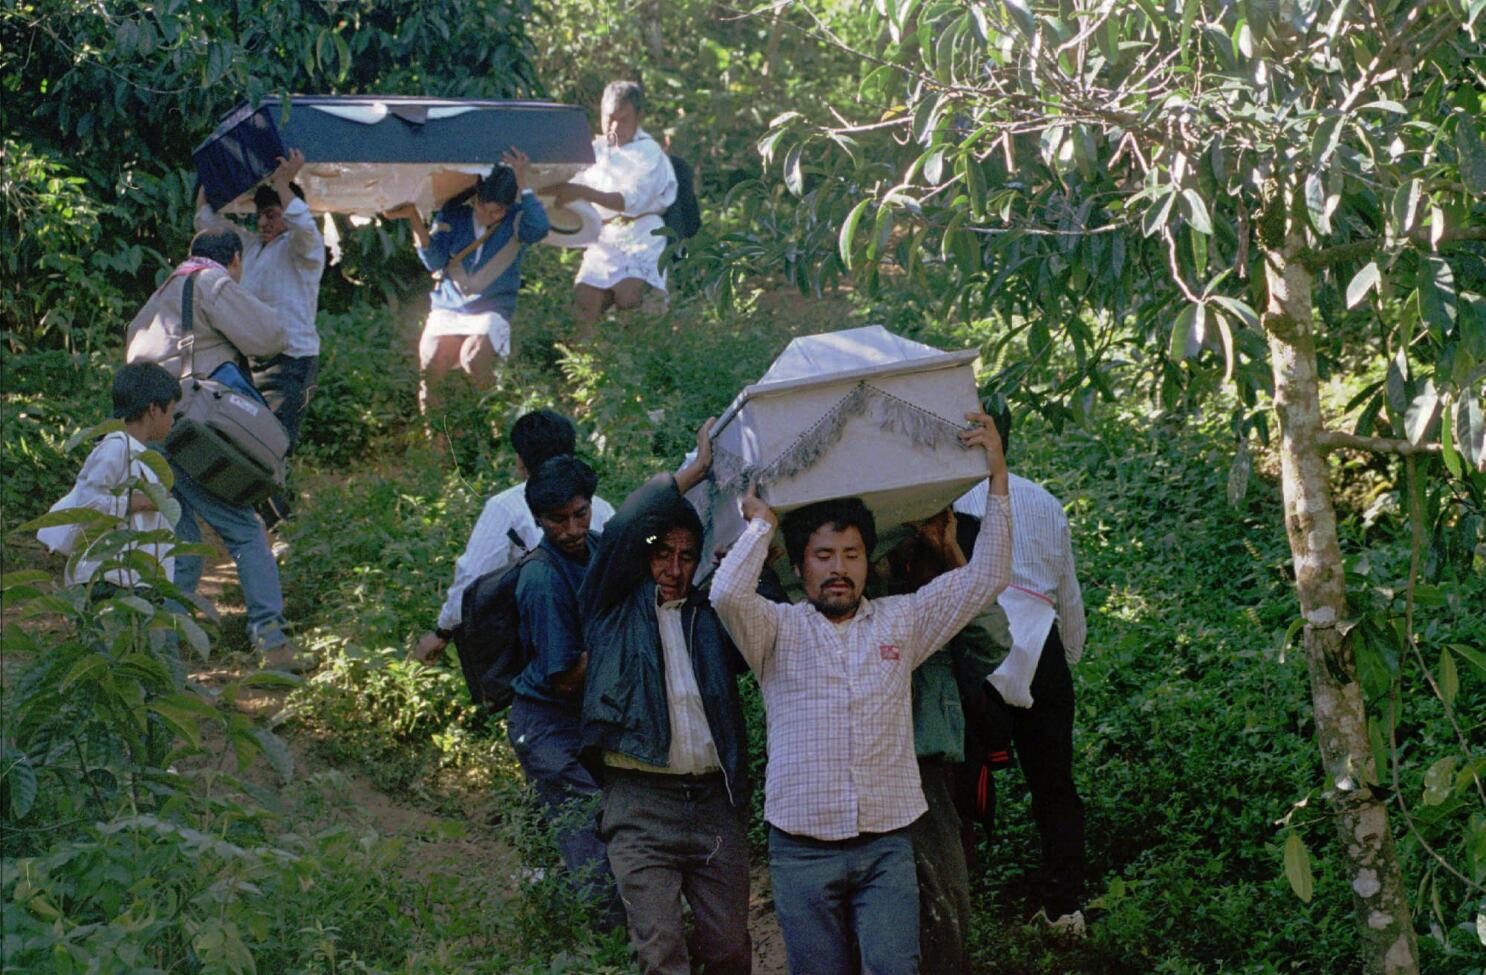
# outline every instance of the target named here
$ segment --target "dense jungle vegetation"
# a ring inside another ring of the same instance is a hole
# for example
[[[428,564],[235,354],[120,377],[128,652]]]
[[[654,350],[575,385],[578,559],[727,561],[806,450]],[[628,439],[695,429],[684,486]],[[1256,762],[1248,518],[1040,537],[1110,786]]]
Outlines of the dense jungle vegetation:
[[[1038,842],[1017,771],[1006,776],[1006,829],[974,883],[973,959],[984,973],[1482,972],[1486,952],[1486,459],[1486,167],[1484,2],[1211,2],[782,3],[749,10],[699,0],[108,2],[6,0],[0,10],[4,223],[0,517],[5,575],[0,762],[0,951],[6,971],[71,973],[630,972],[626,945],[597,935],[554,875],[550,827],[530,808],[501,723],[472,710],[457,672],[412,661],[484,498],[516,478],[504,432],[523,411],[549,405],[574,417],[610,501],[680,459],[702,419],[722,409],[795,335],[874,322],[942,348],[980,348],[982,392],[1005,396],[1020,416],[1011,468],[1043,482],[1067,504],[1090,621],[1089,651],[1077,668],[1076,774],[1089,811],[1090,936],[1070,943],[1028,924]],[[233,575],[215,575],[221,623],[61,587],[61,565],[20,528],[65,493],[107,408],[124,325],[190,240],[192,147],[240,100],[292,91],[550,98],[595,107],[604,82],[625,75],[646,83],[652,128],[697,166],[706,225],[677,269],[668,313],[617,318],[580,340],[566,309],[576,255],[537,247],[528,259],[514,354],[490,393],[453,399],[428,439],[417,415],[415,345],[429,286],[401,224],[341,225],[343,254],[323,283],[321,377],[294,472],[301,507],[285,529],[284,591],[297,638],[324,662],[303,680],[256,668]],[[1318,625],[1292,530],[1307,463],[1335,511],[1341,626]],[[1403,926],[1368,925],[1346,823],[1362,802],[1386,809]],[[1295,442],[1293,349],[1308,346],[1325,450]],[[765,897],[753,914],[759,972],[784,970]],[[188,650],[186,674],[174,673],[151,633],[170,630]],[[1333,684],[1360,718],[1354,734],[1328,725]],[[1409,957],[1386,960],[1376,934],[1385,927]]]

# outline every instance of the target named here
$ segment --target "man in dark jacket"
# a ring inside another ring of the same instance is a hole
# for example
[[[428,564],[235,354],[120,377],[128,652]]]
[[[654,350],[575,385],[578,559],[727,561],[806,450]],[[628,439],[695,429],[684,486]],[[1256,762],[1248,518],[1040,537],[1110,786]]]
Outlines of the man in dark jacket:
[[[578,888],[607,907],[617,925],[618,913],[603,844],[597,837],[594,816],[581,805],[599,794],[596,782],[578,759],[580,705],[587,658],[583,649],[577,595],[592,562],[597,538],[589,530],[597,477],[587,465],[568,454],[548,459],[526,482],[524,495],[543,536],[533,558],[522,567],[516,589],[520,638],[528,664],[512,683],[516,695],[507,718],[507,729],[522,770],[550,820],[555,823],[556,841],[564,864]]]
[[[703,479],[710,465],[709,421],[698,435],[697,457],[675,475],[659,474],[630,495],[607,525],[579,597],[589,659],[583,705],[582,746],[602,766],[603,808],[600,831],[628,918],[631,941],[646,975],[687,975],[691,970],[680,898],[685,897],[694,917],[696,959],[710,975],[744,975],[751,971],[751,942],[747,928],[749,884],[745,821],[748,801],[745,728],[735,680],[744,666],[708,600],[692,586],[704,533],[699,517],[681,495]]]

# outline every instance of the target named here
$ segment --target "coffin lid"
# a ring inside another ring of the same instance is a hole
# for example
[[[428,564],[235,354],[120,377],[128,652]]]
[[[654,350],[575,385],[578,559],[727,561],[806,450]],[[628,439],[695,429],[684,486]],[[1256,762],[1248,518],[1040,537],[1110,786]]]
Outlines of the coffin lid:
[[[746,387],[716,421],[713,431],[719,431],[728,424],[749,400],[785,392],[858,380],[961,366],[976,359],[979,353],[974,349],[946,352],[890,332],[882,324],[799,337],[792,340],[759,381]]]

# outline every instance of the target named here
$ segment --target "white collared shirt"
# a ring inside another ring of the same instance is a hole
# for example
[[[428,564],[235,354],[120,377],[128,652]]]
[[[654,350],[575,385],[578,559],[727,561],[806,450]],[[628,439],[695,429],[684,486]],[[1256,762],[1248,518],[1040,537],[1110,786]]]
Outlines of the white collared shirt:
[[[1012,585],[1050,600],[1057,613],[1058,630],[1070,666],[1079,660],[1085,647],[1087,628],[1081,590],[1076,574],[1068,521],[1061,502],[1041,485],[1012,473],[1008,481],[1014,529],[1012,543]],[[973,514],[983,509],[987,490],[985,482],[980,482],[953,504],[957,512]]]
[[[940,576],[912,594],[862,601],[854,616],[843,625],[834,624],[810,603],[775,604],[757,594],[756,587],[773,531],[761,518],[751,522],[713,577],[711,601],[761,686],[767,716],[768,761],[765,789],[765,820],[783,831],[829,841],[894,830],[910,824],[926,810],[914,751],[910,680],[912,670],[951,639],[996,597],[1011,576],[1011,512],[1006,497],[992,496],[979,540],[969,564]]]
[[[614,752],[605,753],[605,763],[613,766],[661,773],[698,775],[720,770],[721,764],[706,716],[700,689],[693,667],[682,623],[683,600],[675,600],[657,605],[656,612],[663,661],[671,740],[665,767],[651,765]]]
[[[306,203],[296,197],[282,210],[288,230],[264,245],[258,236],[205,206],[198,209],[195,218],[196,231],[229,229],[238,234],[244,246],[242,287],[282,315],[286,339],[284,354],[293,357],[318,356],[320,344],[316,323],[319,288],[325,265],[325,244]]]
[[[464,552],[456,561],[454,577],[436,623],[440,629],[452,629],[460,623],[463,593],[469,585],[485,574],[508,567],[541,542],[542,533],[525,501],[525,481],[489,497],[472,532]],[[597,533],[614,513],[612,505],[596,495],[592,500],[591,530]],[[521,545],[514,545],[509,535],[513,530]]]
[[[152,510],[129,514],[130,487],[141,479],[152,484],[160,483],[158,475],[138,458],[149,448],[123,431],[114,431],[101,438],[84,463],[75,483],[68,507],[87,507],[129,522],[129,527],[138,532],[173,531],[173,527],[161,512]],[[140,550],[160,563],[166,577],[173,579],[173,540],[160,541],[128,546],[127,550]],[[64,580],[67,585],[87,584],[103,560],[86,551],[67,570]],[[121,568],[108,570],[102,578],[121,587],[130,588],[141,583],[135,570]]]

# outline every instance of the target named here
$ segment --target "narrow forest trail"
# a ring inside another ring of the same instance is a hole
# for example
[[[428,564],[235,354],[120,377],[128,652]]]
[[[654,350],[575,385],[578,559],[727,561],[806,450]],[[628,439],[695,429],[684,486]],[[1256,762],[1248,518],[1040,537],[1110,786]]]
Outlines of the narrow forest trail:
[[[246,771],[245,779],[279,799],[285,820],[316,828],[346,826],[389,843],[396,850],[394,866],[411,882],[429,884],[430,897],[444,898],[515,894],[525,870],[518,852],[489,824],[471,816],[451,817],[431,812],[413,798],[390,795],[376,787],[365,773],[327,760],[312,733],[284,712],[290,692],[253,687],[237,698],[235,706],[249,716],[274,728],[287,744],[294,764],[294,777],[285,783],[261,762]],[[774,912],[766,864],[759,860],[752,866],[749,926],[754,945],[754,975],[783,975],[788,971],[783,940]],[[243,632],[239,621],[244,611],[235,565],[208,530],[208,537],[217,550],[207,561],[198,591],[220,611],[226,634]],[[190,672],[190,680],[216,690],[245,675],[253,665],[247,655],[230,652]]]

